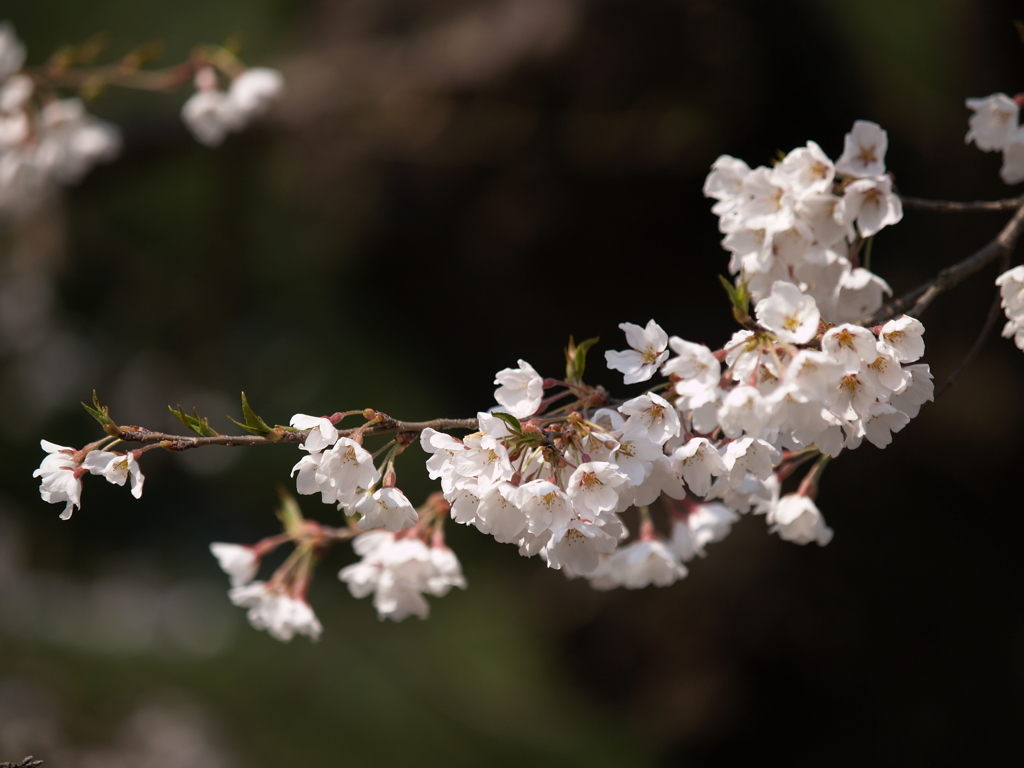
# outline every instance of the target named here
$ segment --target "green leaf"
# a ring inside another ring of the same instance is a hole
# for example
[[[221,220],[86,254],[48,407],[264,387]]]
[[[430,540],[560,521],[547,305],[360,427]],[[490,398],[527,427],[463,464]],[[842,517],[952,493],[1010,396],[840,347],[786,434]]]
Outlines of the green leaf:
[[[193,416],[188,416],[179,404],[177,412],[173,407],[169,406],[168,407],[172,414],[177,418],[187,427],[201,436],[208,437],[217,436],[220,434],[211,428],[207,419],[199,416],[197,410],[193,407]]]
[[[99,422],[101,426],[115,425],[115,423],[109,416],[109,408],[100,404],[96,390],[93,391],[93,407],[82,403],[84,409],[95,419]]]
[[[599,337],[595,337],[587,340],[578,345],[575,343],[574,338],[570,336],[569,344],[565,350],[566,358],[566,380],[572,384],[578,384],[582,383],[582,378],[586,363],[586,356],[587,352],[593,345],[599,341]]]
[[[283,486],[279,486],[278,489],[281,501],[281,505],[277,512],[278,517],[284,527],[285,531],[297,538],[302,532],[304,520],[300,507],[295,499]]]
[[[575,357],[576,376],[581,380],[586,367],[586,357],[588,350],[599,341],[599,337],[594,337],[584,341],[576,348]]]
[[[522,435],[522,429],[521,422],[511,414],[503,412],[492,412],[492,415],[500,419],[508,425],[513,434],[518,435]]]
[[[268,434],[273,430],[253,411],[248,402],[246,395],[242,391],[241,396],[243,414],[246,420],[244,424],[228,416],[230,420],[250,433],[263,436]]]
[[[736,320],[741,324],[745,324],[750,322],[749,311],[751,296],[744,274],[741,273],[740,281],[738,285],[734,285],[729,279],[719,274],[719,280],[726,291],[733,307],[733,314]]]

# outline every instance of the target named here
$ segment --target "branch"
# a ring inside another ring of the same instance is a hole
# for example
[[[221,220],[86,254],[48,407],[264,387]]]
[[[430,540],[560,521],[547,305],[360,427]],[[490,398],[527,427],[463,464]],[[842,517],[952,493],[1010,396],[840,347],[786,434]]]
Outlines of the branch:
[[[1024,198],[1020,197],[993,201],[977,201],[969,202],[939,201],[900,196],[901,201],[904,207],[919,210],[946,212],[998,211],[1016,209],[1020,207]]]
[[[71,69],[57,69],[44,67],[26,72],[38,86],[79,89],[91,85],[116,86],[146,91],[159,92],[171,91],[189,81],[194,75],[196,67],[191,61],[161,70],[145,70],[120,63],[94,67]]]
[[[178,435],[148,430],[141,427],[108,425],[109,434],[122,441],[146,444],[159,444],[167,450],[180,451],[213,445],[234,446],[251,446],[284,443],[303,443],[308,433],[286,431],[279,428],[272,431],[269,436],[245,435],[221,435],[205,437]],[[443,431],[451,429],[475,430],[478,426],[478,419],[437,419],[419,422],[403,422],[379,413],[380,423],[369,426],[338,431],[339,437],[350,437],[358,433],[363,436],[402,433],[418,433],[428,428]]]
[[[1014,215],[994,239],[980,249],[958,263],[944,269],[935,277],[886,305],[872,316],[862,320],[860,324],[868,327],[876,325],[901,313],[917,318],[938,295],[955,287],[972,275],[993,261],[1012,252],[1024,231],[1024,197],[1016,199],[1015,205],[1017,209]]]

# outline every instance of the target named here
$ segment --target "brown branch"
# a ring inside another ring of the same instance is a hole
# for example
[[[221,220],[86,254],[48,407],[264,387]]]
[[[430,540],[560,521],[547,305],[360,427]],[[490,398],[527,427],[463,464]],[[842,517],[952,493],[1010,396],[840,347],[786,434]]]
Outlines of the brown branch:
[[[237,435],[197,436],[177,435],[149,430],[135,426],[108,426],[111,435],[122,441],[146,444],[159,444],[167,450],[180,451],[213,445],[234,446],[251,446],[284,443],[303,443],[308,433],[287,431],[275,428],[268,436],[252,435]],[[455,429],[475,430],[478,426],[478,419],[437,419],[419,422],[402,422],[380,414],[381,422],[367,427],[339,430],[339,437],[350,437],[357,433],[366,436],[403,433],[418,433],[428,428],[440,431]]]
[[[1011,210],[1019,208],[1024,201],[1022,197],[991,201],[956,202],[952,201],[940,201],[901,196],[899,197],[904,207],[919,210],[943,212],[963,212]]]
[[[115,86],[154,92],[165,92],[173,90],[190,80],[196,71],[196,65],[189,61],[160,70],[144,70],[137,67],[118,63],[103,66],[59,69],[48,67],[25,70],[37,86],[76,89],[94,85]]]
[[[861,320],[860,324],[868,327],[876,325],[901,313],[917,318],[938,295],[955,287],[972,275],[993,261],[1012,252],[1024,231],[1024,198],[1018,198],[1016,202],[1017,209],[1014,215],[994,239],[980,249],[958,263],[944,269],[933,278],[897,299],[887,304],[872,316]]]

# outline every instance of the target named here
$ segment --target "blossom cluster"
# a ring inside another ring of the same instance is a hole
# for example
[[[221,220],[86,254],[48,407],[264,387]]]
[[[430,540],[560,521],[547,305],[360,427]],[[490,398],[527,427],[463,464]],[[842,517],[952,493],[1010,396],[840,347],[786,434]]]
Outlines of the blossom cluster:
[[[687,576],[687,564],[726,537],[744,513],[763,514],[770,532],[797,544],[828,544],[833,535],[814,499],[827,461],[866,442],[884,449],[934,395],[929,367],[918,362],[924,353],[923,324],[905,314],[870,328],[849,321],[877,311],[888,286],[858,263],[863,241],[902,216],[884,166],[886,135],[876,124],[857,121],[835,165],[813,142],[788,154],[776,167],[751,169],[739,159],[719,157],[705,185],[721,224],[738,287],[730,293],[741,327],[718,349],[670,335],[652,319],[644,326],[622,323],[628,349],[604,352],[608,368],[620,372],[626,385],[662,379],[637,396],[622,401],[583,381],[586,352],[595,340],[567,349],[566,380],[543,378],[526,360],[495,374],[494,405],[474,419],[404,424],[371,409],[324,416],[294,414],[288,427],[271,427],[253,414],[243,394],[246,428],[272,442],[298,442],[302,454],[291,471],[299,495],[315,496],[344,513],[346,528],[332,529],[304,519],[292,500],[279,512],[285,531],[250,546],[215,542],[210,548],[231,581],[230,600],[247,609],[250,624],[285,642],[300,633],[316,639],[323,630],[306,598],[314,567],[333,543],[351,539],[358,559],[337,574],[355,598],[371,597],[380,619],[429,615],[428,595],[441,596],[465,584],[459,560],[445,542],[442,526],[447,518],[539,558],[571,578],[586,577],[594,588],[665,586]],[[143,485],[136,461],[142,450],[120,455],[101,449],[104,440],[79,451],[42,442],[49,454],[36,472],[44,500],[66,503],[64,518],[80,504],[81,476],[91,472],[123,484],[130,475],[137,496]],[[416,442],[428,456],[425,468],[441,489],[417,509],[399,487],[394,459]],[[1000,283],[1012,324],[1024,318],[1024,266]],[[289,541],[296,549],[267,581],[257,580],[263,556]],[[129,439],[94,398],[93,414],[117,439]],[[392,433],[393,439],[373,454],[363,445],[366,436]],[[793,491],[783,486],[806,461],[815,462]],[[199,435],[209,435],[208,423],[177,413]],[[359,414],[364,425],[342,431],[338,423]],[[460,436],[444,430],[468,426],[473,430]]]
[[[24,69],[26,50],[9,21],[0,22],[0,212],[22,212],[38,204],[58,186],[77,183],[98,163],[112,160],[120,153],[122,142],[117,127],[88,113],[81,97],[58,98],[45,73],[32,74]],[[183,105],[182,118],[197,140],[209,146],[220,145],[228,133],[240,131],[284,93],[284,80],[278,71],[261,67],[245,68],[232,59],[228,91],[219,90],[217,70],[211,66],[199,66],[194,79],[197,90]]]
[[[1018,265],[999,276],[996,281],[996,285],[1000,287],[1001,301],[1007,320],[1002,332],[1004,338],[1013,337],[1015,343],[1018,348],[1024,350],[1024,265]]]
[[[90,445],[81,450],[40,440],[41,447],[48,454],[34,472],[32,477],[41,477],[40,493],[43,500],[50,503],[66,503],[59,517],[64,520],[70,519],[75,509],[81,508],[82,477],[87,474],[101,475],[110,483],[122,486],[130,479],[131,494],[137,499],[142,497],[144,478],[139,467],[137,451],[122,453],[97,449],[97,444]]]
[[[414,528],[404,533],[393,533],[378,528],[361,534],[353,540],[353,548],[362,560],[342,569],[338,575],[355,598],[363,598],[373,593],[373,603],[380,619],[399,621],[412,615],[425,619],[429,613],[429,606],[423,595],[444,596],[454,586],[461,588],[466,587],[459,560],[451,549],[445,545],[443,536],[437,533],[428,545]]]
[[[986,152],[999,151],[1003,153],[1003,163],[999,173],[1005,183],[1014,184],[1024,181],[1024,127],[1019,126],[1020,106],[1020,96],[1012,98],[1001,92],[982,98],[968,98],[965,105],[975,113],[969,119],[969,130],[965,137],[965,143],[974,142],[978,149]]]
[[[116,127],[89,114],[80,98],[36,100],[36,84],[30,76],[22,72],[27,51],[9,22],[0,22],[0,213],[25,209],[37,203],[57,184],[72,184],[81,180],[95,164],[113,159],[120,152],[121,138]]]
[[[887,133],[873,122],[857,121],[846,136],[843,153],[835,164],[813,140],[787,154],[776,166],[751,169],[744,161],[724,154],[716,160],[703,188],[705,195],[717,201],[711,210],[718,215],[723,247],[731,253],[729,272],[743,277],[755,299],[765,298],[778,280],[794,283],[815,300],[823,318],[832,323],[853,322],[876,311],[891,291],[886,282],[860,264],[859,251],[863,240],[902,219],[902,205],[885,170]]]
[[[211,67],[202,67],[195,75],[196,92],[183,105],[181,115],[186,125],[199,142],[208,146],[219,146],[229,133],[243,130],[252,120],[265,112],[275,100],[280,98],[284,90],[284,79],[278,70],[260,67],[246,69],[232,79],[227,91],[219,90],[217,72]]]

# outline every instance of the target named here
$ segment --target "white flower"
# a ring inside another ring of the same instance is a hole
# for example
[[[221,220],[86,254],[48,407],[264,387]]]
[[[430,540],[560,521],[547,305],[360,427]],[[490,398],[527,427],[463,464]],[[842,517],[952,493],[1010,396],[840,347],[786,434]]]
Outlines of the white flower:
[[[1000,176],[1006,184],[1016,184],[1024,180],[1024,128],[1017,130],[1003,150],[1003,164],[1000,170]]]
[[[362,515],[358,525],[365,529],[371,529],[383,527],[388,531],[395,532],[415,524],[418,519],[418,514],[404,494],[397,488],[390,487],[378,489],[371,495],[366,496],[356,504],[354,510]]]
[[[528,533],[537,535],[547,530],[566,528],[573,515],[572,505],[566,493],[556,485],[548,480],[537,479],[523,484],[517,490],[516,504],[526,516]]]
[[[345,582],[354,598],[362,598],[374,593],[374,605],[381,620],[387,618],[399,622],[412,614],[425,619],[429,613],[429,605],[423,597],[424,592],[442,597],[453,585],[464,589],[466,585],[457,556],[439,541],[429,548],[418,538],[397,538],[394,534],[381,531],[370,531],[353,539],[353,548],[363,559],[339,571],[339,579]]]
[[[181,111],[181,118],[198,142],[210,147],[220,146],[233,126],[233,114],[228,104],[227,94],[218,90],[198,90],[184,104]]]
[[[702,497],[706,496],[710,489],[712,476],[718,476],[726,472],[726,467],[720,455],[711,443],[705,438],[693,438],[687,443],[675,449],[672,459],[673,468],[681,474],[686,485],[693,494]]]
[[[121,147],[120,133],[116,127],[87,113],[81,100],[76,98],[52,101],[41,109],[40,116],[39,137],[32,161],[51,178],[65,184],[77,183],[97,163],[111,160],[119,154]]]
[[[1002,307],[1006,310],[1008,316],[1024,314],[1024,265],[1018,265],[1003,273],[996,279],[995,283],[1000,289]]]
[[[678,435],[681,427],[678,412],[662,397],[653,393],[646,393],[625,403],[617,409],[628,418],[622,430],[627,431],[637,426],[642,427],[647,430],[649,440],[658,445],[662,445],[670,438]]]
[[[695,550],[699,555],[704,556],[704,548],[707,544],[722,541],[731,531],[731,526],[739,520],[739,514],[723,504],[716,503],[697,504],[687,517],[686,523],[692,534]]]
[[[0,81],[4,80],[21,69],[24,63],[26,55],[26,48],[18,38],[12,23],[3,20],[0,24]]]
[[[283,642],[289,642],[295,634],[304,634],[314,641],[318,640],[323,628],[305,599],[299,599],[286,594],[278,588],[261,581],[257,581],[230,589],[228,596],[235,605],[248,608],[247,617],[250,623],[255,629],[267,631],[272,637]]]
[[[82,488],[78,463],[74,457],[76,449],[54,444],[42,439],[39,444],[48,454],[37,469],[33,473],[33,477],[42,477],[39,491],[43,500],[49,503],[67,502],[60,516],[65,521],[70,518],[74,510],[79,508]],[[4,33],[2,27],[0,27],[0,34]]]
[[[785,184],[802,196],[817,193],[825,193],[831,190],[835,169],[833,163],[815,142],[809,140],[806,147],[792,150],[775,169],[777,177]]]
[[[884,159],[887,148],[887,134],[875,122],[856,120],[850,133],[846,134],[844,142],[844,151],[835,164],[835,171],[857,178],[866,177],[878,177],[885,173]]]
[[[716,387],[721,377],[721,364],[709,348],[704,345],[686,341],[678,337],[669,338],[669,345],[678,356],[665,362],[661,368],[664,376],[677,376],[681,380],[675,383],[675,391],[681,395],[696,394]]]
[[[930,367],[926,364],[916,364],[904,367],[905,372],[911,375],[911,382],[903,391],[891,397],[889,402],[893,406],[906,414],[910,418],[915,418],[918,414],[922,405],[934,399],[934,389]]]
[[[121,486],[130,478],[131,493],[136,499],[141,498],[143,490],[144,478],[137,462],[131,452],[124,454],[102,451],[89,451],[82,463],[82,467],[88,469],[91,474],[103,476],[108,482]]]
[[[758,322],[777,336],[781,341],[796,344],[803,344],[808,342],[816,335],[820,318],[820,313],[813,298],[803,292],[794,284],[778,280],[773,284],[771,295],[757,303],[755,311]]]
[[[600,561],[599,555],[614,552],[618,540],[605,531],[596,523],[576,518],[565,528],[552,534],[543,551],[549,567],[556,569],[566,568],[576,575],[589,575],[596,570]]]
[[[916,362],[924,353],[925,345],[923,339],[924,326],[921,322],[909,316],[904,315],[887,322],[883,326],[879,335],[879,345],[889,352],[902,363]]]
[[[313,453],[318,452],[335,443],[338,438],[338,431],[330,419],[302,414],[294,414],[289,423],[292,427],[299,430],[310,430],[300,447]]]
[[[718,410],[718,420],[723,432],[730,438],[735,438],[745,433],[751,435],[760,435],[770,415],[764,399],[756,387],[746,385],[741,385],[731,389]]]
[[[823,334],[822,343],[822,349],[843,365],[846,371],[851,372],[859,371],[862,363],[871,363],[877,358],[877,342],[875,336],[865,328],[850,324],[844,324],[833,328]]]
[[[250,546],[219,542],[210,543],[211,553],[217,558],[219,566],[229,575],[232,587],[239,587],[252,581],[259,569],[260,561],[254,548]]]
[[[232,81],[227,96],[229,107],[236,112],[235,122],[240,122],[242,128],[252,118],[265,112],[272,102],[280,98],[284,91],[284,79],[279,71],[262,67],[248,68]]]
[[[481,480],[485,484],[495,483],[501,480],[511,480],[513,471],[506,447],[493,437],[482,433],[475,433],[464,437],[464,448],[453,455],[453,483],[456,488],[471,480]]]
[[[625,373],[624,384],[630,384],[650,380],[667,357],[668,335],[652,318],[644,329],[632,323],[620,323],[619,328],[625,332],[628,343],[632,349],[620,352],[610,350],[605,352],[606,361],[609,368]]]
[[[476,509],[476,515],[483,525],[477,525],[480,530],[490,534],[500,543],[516,543],[527,529],[527,517],[518,504],[517,488],[506,482],[502,481],[488,487],[483,491]]]
[[[602,590],[623,586],[629,589],[639,589],[652,584],[661,587],[668,586],[687,575],[687,569],[683,566],[677,553],[663,542],[656,539],[635,541],[619,549],[603,560],[589,578],[592,587]]]
[[[703,189],[704,196],[719,200],[711,210],[717,215],[724,215],[734,208],[738,201],[744,179],[750,174],[750,168],[744,161],[727,155],[722,155],[713,163],[711,171],[707,177]]]
[[[972,140],[979,149],[986,152],[1005,149],[1018,127],[1019,107],[1016,102],[1005,94],[998,93],[982,98],[968,98],[965,105],[975,113],[969,118],[969,130],[965,137],[965,143],[969,144]]]
[[[617,470],[616,465],[606,462],[586,462],[579,465],[567,481],[567,494],[579,514],[595,521],[603,512],[614,511],[618,504],[618,494],[615,488],[628,482],[627,476]]]
[[[374,465],[372,456],[360,445],[349,438],[338,438],[334,445],[325,451],[304,456],[292,469],[292,476],[298,473],[296,481],[297,493],[308,495],[321,492],[323,503],[336,503],[351,507],[357,488],[370,489],[380,480],[380,474]]]
[[[821,546],[825,546],[833,538],[833,531],[826,524],[813,500],[806,496],[791,494],[783,497],[768,511],[766,520],[771,525],[770,532],[778,533],[781,538],[801,545],[815,541]]]
[[[888,175],[858,179],[847,186],[843,197],[835,207],[834,216],[837,221],[845,225],[856,223],[857,229],[863,237],[869,237],[875,234],[885,226],[897,223],[903,218],[902,201],[892,190],[892,183]]]
[[[198,70],[195,79],[197,92],[187,100],[182,109],[182,118],[197,140],[208,146],[217,146],[222,143],[228,133],[244,129],[253,118],[266,111],[272,101],[280,97],[284,89],[284,82],[280,73],[275,70],[264,68],[247,69],[233,80],[227,93],[218,89],[216,72],[210,66]]]
[[[494,383],[500,386],[495,393],[495,398],[504,410],[519,419],[534,415],[543,401],[543,380],[531,365],[523,360],[519,360],[519,369],[504,369],[497,373]]]
[[[780,452],[764,440],[752,437],[745,437],[729,443],[722,458],[727,472],[724,476],[729,486],[735,489],[739,487],[748,473],[760,480],[765,480],[773,474],[774,465],[781,460]]]
[[[794,224],[794,195],[783,185],[773,170],[763,167],[757,167],[744,180],[737,214],[744,228],[755,230],[764,229],[768,235],[789,229]]]
[[[898,432],[910,422],[910,416],[887,403],[874,403],[860,424],[866,439],[879,448],[885,448],[892,440],[891,433]]]
[[[839,282],[838,292],[831,321],[840,323],[855,321],[862,317],[872,314],[882,306],[884,295],[891,294],[891,289],[881,277],[864,268],[855,268],[844,273]]]

